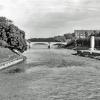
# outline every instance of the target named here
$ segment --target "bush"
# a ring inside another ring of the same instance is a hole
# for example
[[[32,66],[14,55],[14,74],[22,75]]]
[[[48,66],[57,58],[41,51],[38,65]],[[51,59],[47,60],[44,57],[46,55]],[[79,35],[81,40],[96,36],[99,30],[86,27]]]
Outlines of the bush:
[[[0,40],[1,40],[5,41],[8,45],[8,48],[13,49],[15,49],[21,52],[23,52],[28,49],[27,48],[25,37],[25,32],[21,30],[16,26],[11,22],[13,21],[6,19],[8,18],[3,17],[0,17]]]

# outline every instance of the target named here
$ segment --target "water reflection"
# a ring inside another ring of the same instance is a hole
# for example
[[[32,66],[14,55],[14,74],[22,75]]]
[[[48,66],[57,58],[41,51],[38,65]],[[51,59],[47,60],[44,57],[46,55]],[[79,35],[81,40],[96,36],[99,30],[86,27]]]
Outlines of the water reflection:
[[[53,47],[50,49],[49,50],[47,45],[33,45],[32,47],[23,53],[23,55],[27,57],[26,61],[25,61],[22,63],[15,66],[17,67],[24,68],[22,67],[27,68],[31,67],[44,66],[56,66],[56,63],[58,66],[58,63],[62,62],[60,61],[61,57],[59,56],[60,52],[62,53],[66,50],[62,49],[56,49],[56,46],[55,48]]]

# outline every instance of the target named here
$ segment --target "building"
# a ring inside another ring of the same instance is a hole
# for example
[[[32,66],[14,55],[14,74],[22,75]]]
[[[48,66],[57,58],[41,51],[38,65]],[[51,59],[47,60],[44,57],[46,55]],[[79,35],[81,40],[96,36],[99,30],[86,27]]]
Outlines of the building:
[[[90,36],[92,34],[96,34],[100,33],[100,30],[74,30],[75,36],[77,39],[82,38],[86,38]]]
[[[90,47],[91,43],[90,44],[91,38],[87,38],[90,37],[92,35],[96,36],[95,37],[95,39],[93,40],[95,43],[95,48],[100,50],[100,30],[74,30],[75,35],[77,42],[77,46],[86,47]]]

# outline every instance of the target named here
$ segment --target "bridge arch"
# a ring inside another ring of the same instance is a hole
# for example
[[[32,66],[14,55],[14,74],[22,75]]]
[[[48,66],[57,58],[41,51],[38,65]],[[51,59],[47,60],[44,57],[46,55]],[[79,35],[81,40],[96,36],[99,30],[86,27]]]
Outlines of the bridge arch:
[[[32,42],[30,43],[30,47],[31,47],[35,45],[47,45],[47,48],[50,44],[50,47],[57,46],[55,45],[59,44],[57,45],[62,44],[66,45],[68,43],[66,42]]]

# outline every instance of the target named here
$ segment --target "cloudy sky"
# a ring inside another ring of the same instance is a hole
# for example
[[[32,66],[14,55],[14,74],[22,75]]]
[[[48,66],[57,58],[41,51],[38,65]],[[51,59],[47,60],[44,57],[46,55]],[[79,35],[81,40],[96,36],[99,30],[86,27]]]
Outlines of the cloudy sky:
[[[23,29],[26,33],[26,38],[35,37],[47,37],[51,36],[60,35],[69,32],[73,32],[75,28],[76,29],[100,29],[100,0],[0,0],[0,16],[4,16],[14,21],[14,24],[18,26],[19,28]]]

